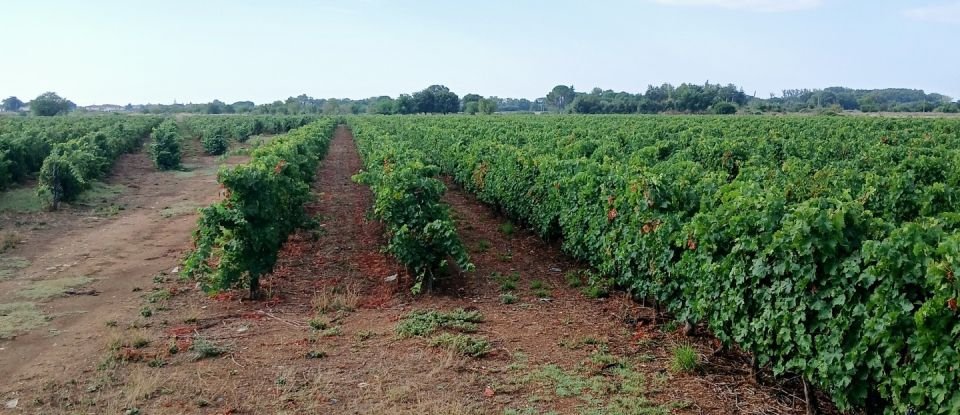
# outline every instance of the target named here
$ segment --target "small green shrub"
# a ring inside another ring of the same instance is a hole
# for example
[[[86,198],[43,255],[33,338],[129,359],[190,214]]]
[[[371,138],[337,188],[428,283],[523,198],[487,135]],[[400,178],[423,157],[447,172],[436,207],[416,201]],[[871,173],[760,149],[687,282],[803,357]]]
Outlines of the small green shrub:
[[[519,272],[514,272],[508,275],[504,275],[499,273],[494,273],[490,275],[499,285],[500,291],[505,292],[509,292],[517,290],[517,284],[520,280],[520,276]]]
[[[510,236],[514,234],[516,229],[515,230],[515,226],[512,222],[508,221],[503,223],[499,226],[499,228],[500,232],[507,236]]]
[[[430,341],[431,346],[436,347],[442,347],[456,352],[463,355],[474,357],[481,357],[487,354],[491,349],[490,343],[486,340],[478,337],[474,337],[461,334],[443,333],[433,337]]]
[[[698,353],[694,347],[687,344],[677,346],[674,350],[673,349],[670,365],[671,370],[675,372],[691,372],[695,370],[699,367],[700,362]]]
[[[437,330],[443,328],[451,329],[463,332],[473,332],[477,330],[477,323],[484,321],[482,315],[479,311],[467,311],[462,309],[458,309],[448,313],[426,310],[418,310],[410,313],[400,322],[396,328],[396,332],[401,338],[412,337],[422,337],[431,334]]]
[[[565,281],[568,287],[573,288],[578,288],[583,286],[583,280],[580,272],[576,271],[570,271],[565,274]]]
[[[217,357],[227,353],[227,349],[204,338],[200,337],[195,337],[189,349],[193,352],[193,360],[199,360],[207,358]]]

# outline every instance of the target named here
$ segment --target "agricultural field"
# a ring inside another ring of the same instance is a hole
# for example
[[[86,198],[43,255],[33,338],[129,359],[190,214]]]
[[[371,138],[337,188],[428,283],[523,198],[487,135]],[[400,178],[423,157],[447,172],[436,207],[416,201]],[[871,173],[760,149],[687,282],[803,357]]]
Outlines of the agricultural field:
[[[604,115],[291,116],[0,118],[0,304],[0,383],[0,403],[22,413],[378,413],[446,414],[955,413],[960,412],[960,368],[956,270],[960,268],[960,119],[939,118]]]

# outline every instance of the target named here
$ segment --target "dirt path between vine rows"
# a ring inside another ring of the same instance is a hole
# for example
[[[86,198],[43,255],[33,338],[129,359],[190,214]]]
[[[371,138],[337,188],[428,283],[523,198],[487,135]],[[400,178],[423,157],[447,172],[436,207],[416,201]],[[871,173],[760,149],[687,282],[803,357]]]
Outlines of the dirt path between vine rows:
[[[264,279],[265,301],[242,301],[243,291],[208,297],[187,282],[160,278],[148,289],[160,300],[142,303],[152,314],[123,318],[100,345],[101,367],[73,381],[63,381],[24,395],[29,409],[56,413],[223,414],[713,414],[759,413],[800,414],[806,412],[795,385],[759,386],[748,381],[744,356],[715,351],[712,339],[705,335],[685,338],[668,322],[652,323],[652,312],[619,293],[606,298],[590,298],[583,293],[581,267],[562,254],[557,247],[510,223],[451,184],[446,199],[477,270],[469,273],[450,270],[434,293],[418,296],[409,294],[410,278],[383,250],[382,226],[367,217],[373,202],[369,189],[350,180],[362,167],[349,130],[339,127],[312,187],[317,199],[306,208],[318,226],[292,235],[284,246],[273,274]],[[397,328],[408,323],[412,312],[430,312],[449,323],[421,336],[401,337]],[[689,345],[699,362],[687,370],[677,370],[671,363],[676,347]],[[473,315],[475,323],[455,320],[456,316]]]
[[[222,159],[201,154],[197,143],[187,139],[184,151],[184,171],[159,172],[154,168],[145,147],[138,152],[121,156],[104,185],[96,187],[88,206],[68,206],[56,212],[0,212],[0,229],[16,238],[16,246],[0,255],[0,371],[0,412],[6,403],[20,407],[27,403],[20,397],[36,392],[45,385],[63,382],[95,369],[102,359],[101,351],[109,335],[109,326],[139,314],[143,295],[156,274],[174,269],[182,251],[189,246],[191,232],[196,222],[195,208],[211,203],[220,194],[215,173]],[[232,157],[225,162],[238,164],[246,157]]]

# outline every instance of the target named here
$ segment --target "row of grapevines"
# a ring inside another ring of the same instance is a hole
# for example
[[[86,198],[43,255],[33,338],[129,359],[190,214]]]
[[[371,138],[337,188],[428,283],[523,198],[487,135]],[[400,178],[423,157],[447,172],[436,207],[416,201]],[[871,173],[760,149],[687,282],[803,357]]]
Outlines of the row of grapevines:
[[[307,219],[302,206],[311,199],[310,186],[321,158],[325,155],[336,123],[333,118],[323,118],[274,139],[268,144],[255,150],[249,163],[230,168],[222,168],[218,174],[218,180],[227,192],[225,199],[201,209],[197,228],[194,233],[195,248],[185,260],[184,267],[186,275],[197,278],[206,291],[218,291],[241,287],[248,287],[253,298],[259,295],[259,277],[270,271],[276,262],[278,250],[291,232]]]
[[[110,116],[91,117],[0,117],[0,191],[18,183],[22,183],[35,176],[47,164],[42,180],[41,190],[50,197],[50,201],[68,200],[74,196],[73,188],[82,189],[88,180],[97,177],[107,169],[118,155],[136,149],[140,141],[161,119],[157,117],[140,116],[132,117]],[[75,156],[68,154],[77,149],[84,153]],[[51,197],[59,192],[64,192],[60,198]],[[49,155],[54,157],[46,164]]]
[[[956,307],[960,289],[955,273],[960,267],[960,120],[809,117],[542,117],[522,117],[384,117],[367,119],[394,143],[417,149],[468,189],[546,236],[560,236],[566,252],[586,261],[638,296],[654,297],[686,321],[704,321],[726,345],[739,345],[776,374],[794,373],[826,390],[840,409],[884,407],[886,413],[902,413],[910,408],[929,414],[960,413],[960,317]]]
[[[384,223],[389,240],[387,250],[404,265],[417,278],[413,288],[413,293],[419,293],[425,288],[429,291],[432,287],[436,274],[446,266],[448,257],[453,258],[461,270],[468,271],[473,269],[466,250],[458,236],[447,205],[440,201],[446,189],[443,183],[435,177],[440,173],[439,167],[423,163],[426,155],[408,144],[394,139],[392,135],[368,123],[362,118],[351,118],[349,122],[366,168],[353,178],[358,182],[370,186],[375,198],[373,214]]]
[[[180,166],[181,158],[181,141],[182,141],[177,124],[173,119],[167,119],[155,127],[151,132],[151,140],[150,154],[156,167],[161,170],[168,170],[176,168]]]
[[[215,155],[223,154],[227,149],[230,141],[245,142],[250,136],[264,134],[279,134],[304,125],[314,120],[315,117],[302,115],[292,116],[262,115],[257,116],[245,115],[197,115],[184,118],[185,127],[195,135],[199,137],[204,149],[208,154]]]

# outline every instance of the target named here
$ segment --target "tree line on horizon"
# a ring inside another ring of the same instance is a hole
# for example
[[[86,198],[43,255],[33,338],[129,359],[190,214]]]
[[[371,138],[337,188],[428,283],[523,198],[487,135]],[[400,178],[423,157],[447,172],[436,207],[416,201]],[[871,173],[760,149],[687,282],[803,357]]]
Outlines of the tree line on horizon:
[[[258,105],[251,101],[239,101],[229,104],[216,99],[209,103],[125,105],[122,112],[158,114],[180,113],[221,114],[444,114],[452,113],[489,114],[496,112],[542,112],[588,114],[646,114],[669,113],[687,114],[780,113],[828,111],[897,112],[931,112],[960,113],[960,101],[953,102],[951,97],[937,93],[926,93],[922,90],[901,88],[871,89],[856,89],[840,87],[783,90],[781,96],[772,95],[765,99],[746,94],[740,86],[712,84],[708,81],[702,85],[685,83],[677,86],[667,83],[658,86],[650,85],[644,93],[617,92],[594,87],[590,92],[577,92],[573,86],[557,85],[543,97],[534,99],[487,97],[472,93],[460,97],[444,85],[432,85],[420,91],[395,97],[383,96],[360,99],[313,98],[304,94]],[[78,109],[76,104],[52,92],[47,92],[26,103],[13,96],[3,99],[0,109],[5,112],[21,112],[26,107],[32,115],[45,116],[64,114]]]

